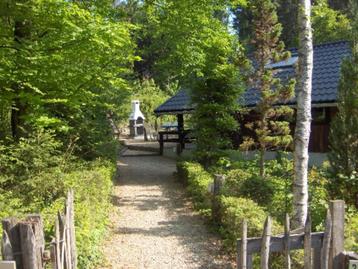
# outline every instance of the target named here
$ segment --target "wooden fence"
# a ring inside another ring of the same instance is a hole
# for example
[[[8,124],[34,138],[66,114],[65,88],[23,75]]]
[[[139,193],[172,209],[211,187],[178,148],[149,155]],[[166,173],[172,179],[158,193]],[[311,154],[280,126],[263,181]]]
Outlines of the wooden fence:
[[[45,268],[46,264],[51,264],[53,269],[75,269],[77,265],[76,247],[75,240],[74,215],[74,194],[72,190],[68,192],[63,215],[59,211],[55,225],[55,234],[49,247],[50,251],[46,250],[45,239],[43,229],[43,221],[40,215],[30,215],[24,220],[20,221],[15,218],[10,218],[2,220],[3,235],[1,244],[2,246],[2,259],[5,261],[15,261],[17,269],[41,269]]]
[[[241,239],[237,241],[237,247],[238,251],[237,264],[237,269],[249,269],[253,268],[253,255],[256,254],[260,255],[260,269],[269,269],[269,259],[270,253],[282,253],[285,258],[285,269],[291,269],[291,263],[290,250],[304,249],[304,269],[339,269],[348,268],[347,261],[350,258],[358,258],[351,253],[344,252],[344,201],[336,200],[338,201],[331,201],[327,214],[324,232],[311,232],[311,220],[309,216],[303,229],[292,231],[290,229],[290,221],[287,214],[285,224],[285,231],[283,235],[275,236],[271,236],[271,219],[269,216],[266,220],[262,237],[258,238],[247,238],[247,223],[244,219],[242,226],[242,235]]]

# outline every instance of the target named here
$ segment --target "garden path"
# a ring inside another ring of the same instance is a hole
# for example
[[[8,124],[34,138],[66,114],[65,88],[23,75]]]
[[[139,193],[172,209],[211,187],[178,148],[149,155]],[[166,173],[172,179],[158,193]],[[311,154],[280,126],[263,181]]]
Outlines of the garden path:
[[[103,268],[119,268],[132,269],[151,268],[155,269],[194,268],[234,268],[232,261],[223,254],[222,247],[217,237],[209,231],[202,218],[192,209],[192,205],[182,186],[173,175],[176,169],[175,160],[160,156],[145,156],[144,152],[127,151],[120,159],[118,163],[120,175],[117,180],[113,196],[114,208],[111,218],[111,232],[105,244],[104,249],[106,264]]]

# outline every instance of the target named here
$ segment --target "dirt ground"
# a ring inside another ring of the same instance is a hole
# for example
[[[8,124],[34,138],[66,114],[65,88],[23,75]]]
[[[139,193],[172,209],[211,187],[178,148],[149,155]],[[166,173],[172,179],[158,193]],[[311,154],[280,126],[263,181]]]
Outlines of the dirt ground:
[[[166,157],[145,155],[140,152],[128,151],[124,153],[127,157],[121,157],[118,164],[120,175],[116,184],[113,196],[114,208],[111,218],[111,232],[104,246],[106,262],[101,268],[121,268],[132,269],[151,268],[155,269],[176,268],[234,268],[232,261],[222,254],[222,247],[217,237],[209,231],[202,218],[192,210],[192,206],[181,184],[177,182],[173,174],[175,170],[175,161]]]

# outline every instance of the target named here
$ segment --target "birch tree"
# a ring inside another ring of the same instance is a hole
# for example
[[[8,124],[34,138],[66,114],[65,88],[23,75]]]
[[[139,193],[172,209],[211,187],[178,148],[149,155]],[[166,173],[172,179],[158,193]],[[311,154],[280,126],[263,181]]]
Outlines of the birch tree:
[[[294,154],[294,160],[295,168],[293,192],[294,217],[293,224],[296,228],[303,227],[306,220],[308,208],[308,182],[307,178],[308,170],[308,163],[309,157],[308,152],[309,140],[311,128],[311,99],[312,83],[313,61],[313,55],[312,32],[310,17],[311,15],[311,4],[310,0],[300,0],[299,3],[298,15],[299,33],[299,61],[298,70],[297,105],[296,128],[295,126],[294,143],[295,147]]]

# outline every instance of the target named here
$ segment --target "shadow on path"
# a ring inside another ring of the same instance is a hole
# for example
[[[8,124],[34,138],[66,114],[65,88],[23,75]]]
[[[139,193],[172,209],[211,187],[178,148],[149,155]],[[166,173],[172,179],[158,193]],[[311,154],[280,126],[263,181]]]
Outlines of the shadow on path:
[[[171,159],[159,156],[139,156],[135,157],[122,157],[118,163],[120,176],[116,183],[115,192],[112,198],[114,206],[120,212],[112,218],[113,234],[105,249],[110,255],[106,254],[109,265],[107,268],[234,268],[232,261],[222,254],[221,245],[216,235],[209,232],[202,218],[192,210],[190,202],[181,184],[175,180],[174,173],[176,168],[175,161]]]

